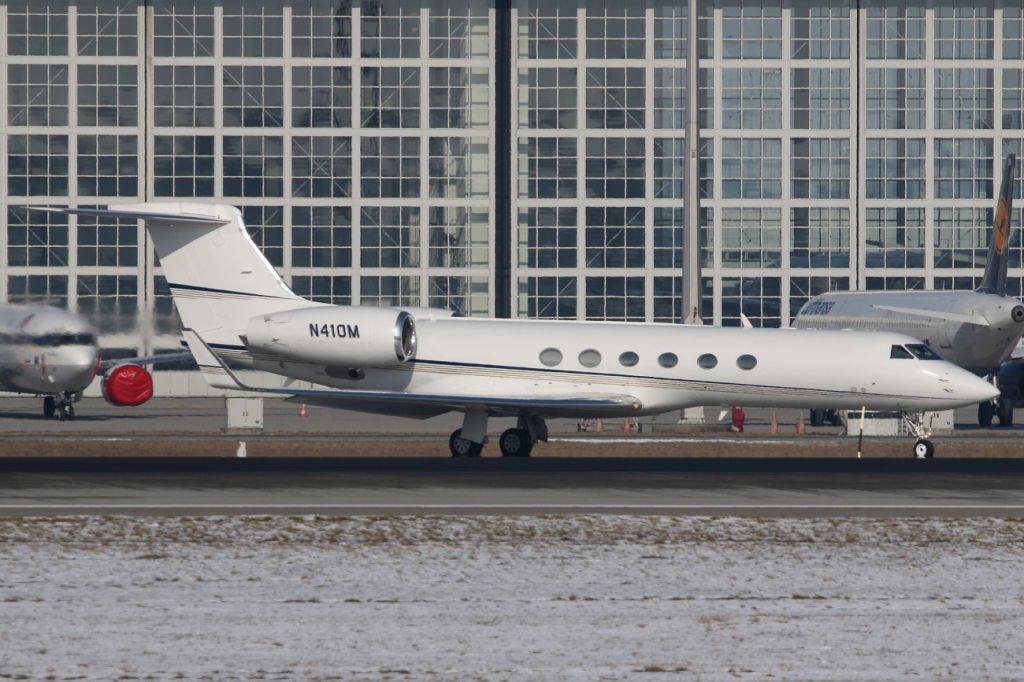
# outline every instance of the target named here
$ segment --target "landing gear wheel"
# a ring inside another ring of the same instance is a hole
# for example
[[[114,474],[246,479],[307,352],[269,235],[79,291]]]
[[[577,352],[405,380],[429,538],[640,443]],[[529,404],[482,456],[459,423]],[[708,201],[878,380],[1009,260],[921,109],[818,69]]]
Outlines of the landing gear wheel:
[[[997,417],[999,421],[999,425],[1003,427],[1013,427],[1013,403],[1008,399],[1001,396],[999,399]]]
[[[934,446],[930,440],[921,438],[917,440],[914,446],[914,455],[916,459],[929,459],[933,458],[935,449]]]
[[[811,409],[809,415],[809,421],[811,426],[818,427],[824,425],[825,417],[824,410],[818,409]]]
[[[55,416],[57,408],[56,400],[54,396],[45,396],[43,400],[43,414],[45,419],[51,419]]]
[[[503,457],[529,457],[533,446],[529,430],[516,428],[510,428],[502,433],[499,440],[499,447]]]
[[[461,437],[462,429],[456,429],[451,435],[449,439],[449,445],[450,451],[453,457],[480,457],[482,450],[483,444],[479,443],[475,443],[467,439]]]
[[[986,401],[978,404],[978,424],[985,427],[991,426],[995,411],[994,404],[990,401]]]

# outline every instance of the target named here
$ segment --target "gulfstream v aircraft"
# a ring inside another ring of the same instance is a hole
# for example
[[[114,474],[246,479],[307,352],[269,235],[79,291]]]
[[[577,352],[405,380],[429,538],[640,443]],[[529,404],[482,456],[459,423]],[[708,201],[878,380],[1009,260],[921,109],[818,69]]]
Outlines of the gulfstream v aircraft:
[[[98,373],[102,378],[102,395],[112,404],[123,406],[139,405],[152,397],[152,378],[142,366],[156,360],[175,359],[181,355],[104,361],[100,360],[95,330],[82,318],[66,310],[48,306],[0,306],[0,390],[42,396],[43,415],[48,418],[73,419],[75,415],[74,404]]]
[[[1024,333],[1024,307],[1018,299],[1006,295],[1007,261],[1009,248],[1016,155],[1009,154],[1004,170],[983,279],[979,287],[973,291],[905,291],[833,292],[816,296],[801,308],[792,325],[797,328],[883,330],[908,334],[934,348],[946,359],[980,376],[996,373],[1002,394],[999,411],[1001,421],[1011,423],[1014,400],[1024,405],[1024,364],[1006,363]],[[983,401],[979,407],[979,419],[984,423],[991,423],[993,408],[992,401]]]
[[[106,209],[51,209],[73,213],[144,219],[185,328],[184,336],[211,386],[254,391],[234,374],[227,360],[329,388],[262,389],[264,393],[293,396],[307,403],[420,418],[452,411],[464,413],[463,426],[450,437],[450,450],[454,456],[479,456],[490,415],[517,416],[518,426],[503,432],[498,445],[505,456],[527,456],[536,441],[547,440],[546,417],[622,417],[666,412],[690,406],[725,404],[746,406],[855,408],[860,406],[907,411],[947,409],[991,398],[996,393],[992,385],[943,360],[914,338],[893,333],[724,328],[661,324],[456,318],[441,310],[324,305],[294,295],[251,240],[238,210],[232,206],[194,203],[143,203]],[[922,429],[914,451],[919,456],[930,456],[933,448]]]

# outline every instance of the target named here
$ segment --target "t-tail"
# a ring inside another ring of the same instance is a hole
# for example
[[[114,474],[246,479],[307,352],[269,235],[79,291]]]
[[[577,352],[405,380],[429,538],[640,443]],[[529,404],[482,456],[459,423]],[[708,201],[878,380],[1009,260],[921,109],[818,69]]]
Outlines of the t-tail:
[[[1014,187],[1015,154],[1009,154],[1004,169],[998,202],[993,222],[991,239],[983,279],[976,291],[1004,296],[1006,289],[1007,267],[1012,218],[1012,206]]]
[[[251,239],[238,209],[229,205],[175,202],[121,204],[107,209],[35,209],[84,215],[145,220],[164,275],[171,290],[184,327],[195,330],[210,346],[239,346],[250,319],[254,316],[317,305],[294,294]]]

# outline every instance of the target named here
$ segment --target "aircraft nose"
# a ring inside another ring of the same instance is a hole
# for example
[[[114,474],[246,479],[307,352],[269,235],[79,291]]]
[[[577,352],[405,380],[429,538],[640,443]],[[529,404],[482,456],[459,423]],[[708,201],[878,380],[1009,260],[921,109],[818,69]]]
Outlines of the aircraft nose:
[[[70,390],[84,390],[92,381],[96,373],[98,352],[95,348],[70,348],[64,349],[65,355],[54,369],[55,373],[59,373],[59,380],[61,384],[68,386]]]
[[[960,397],[973,403],[979,403],[996,398],[1001,393],[994,385],[968,372],[961,370],[953,377],[954,389],[954,395]]]

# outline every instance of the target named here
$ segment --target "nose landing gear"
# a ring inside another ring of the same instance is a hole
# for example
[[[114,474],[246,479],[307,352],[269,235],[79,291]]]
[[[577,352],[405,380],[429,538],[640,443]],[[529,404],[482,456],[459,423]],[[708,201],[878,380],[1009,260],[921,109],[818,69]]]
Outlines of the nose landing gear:
[[[924,423],[924,412],[902,413],[903,420],[911,434],[917,439],[914,445],[913,454],[916,459],[930,459],[934,457],[935,447],[930,439],[931,431]]]
[[[75,416],[75,411],[73,405],[80,397],[80,395],[68,392],[64,392],[56,396],[50,395],[44,397],[43,402],[43,416],[47,419],[51,419],[55,416],[61,421],[67,421],[74,420]]]

